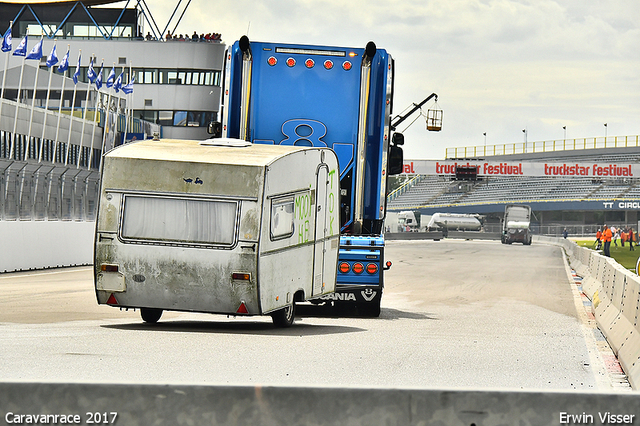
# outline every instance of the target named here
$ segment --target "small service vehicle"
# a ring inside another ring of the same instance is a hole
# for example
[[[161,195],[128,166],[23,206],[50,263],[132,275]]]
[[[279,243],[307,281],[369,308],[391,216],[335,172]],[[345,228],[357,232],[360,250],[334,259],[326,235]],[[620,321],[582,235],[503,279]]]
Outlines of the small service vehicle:
[[[506,206],[503,222],[501,241],[504,244],[511,244],[514,242],[520,242],[526,245],[530,245],[532,241],[532,236],[530,228],[531,208],[527,205],[519,205],[511,204]]]

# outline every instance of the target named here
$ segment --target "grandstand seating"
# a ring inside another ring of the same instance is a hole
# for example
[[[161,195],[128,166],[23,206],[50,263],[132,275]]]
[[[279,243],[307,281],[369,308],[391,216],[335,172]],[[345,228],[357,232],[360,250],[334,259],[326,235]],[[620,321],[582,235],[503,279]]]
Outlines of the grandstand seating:
[[[485,177],[475,182],[462,185],[449,176],[420,176],[412,185],[395,198],[389,199],[387,207],[391,210],[414,209],[427,206],[454,206],[458,204],[502,204],[510,202],[553,201],[583,201],[624,198],[640,198],[640,181],[633,178],[610,178],[594,179],[590,177]],[[567,163],[574,161],[587,162],[612,162],[620,163],[640,161],[640,153],[621,152],[617,153],[600,153],[577,151],[563,157],[560,161]],[[532,159],[534,161],[558,161],[558,158]],[[516,161],[526,161],[526,159],[519,159]]]

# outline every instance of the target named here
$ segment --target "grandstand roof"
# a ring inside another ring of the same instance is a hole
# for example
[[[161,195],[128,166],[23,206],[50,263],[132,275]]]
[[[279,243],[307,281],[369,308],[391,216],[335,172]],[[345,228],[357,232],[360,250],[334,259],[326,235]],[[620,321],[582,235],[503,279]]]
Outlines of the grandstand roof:
[[[6,0],[4,1],[0,1],[0,4],[25,5],[45,5],[52,4],[75,3],[79,0],[14,0]],[[87,6],[101,5],[105,4],[109,4],[121,2],[123,0],[83,0],[79,2]]]

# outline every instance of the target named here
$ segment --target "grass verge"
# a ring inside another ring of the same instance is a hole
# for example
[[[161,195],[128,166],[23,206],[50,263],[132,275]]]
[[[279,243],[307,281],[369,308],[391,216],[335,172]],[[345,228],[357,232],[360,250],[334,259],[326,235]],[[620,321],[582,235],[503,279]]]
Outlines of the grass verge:
[[[627,242],[623,248],[619,239],[618,241],[618,245],[611,244],[610,251],[611,257],[613,258],[621,265],[625,268],[635,272],[636,264],[640,255],[640,247],[634,245],[634,250],[630,250],[629,244]],[[595,238],[588,240],[574,240],[578,246],[585,247],[595,250],[596,245],[594,244]]]

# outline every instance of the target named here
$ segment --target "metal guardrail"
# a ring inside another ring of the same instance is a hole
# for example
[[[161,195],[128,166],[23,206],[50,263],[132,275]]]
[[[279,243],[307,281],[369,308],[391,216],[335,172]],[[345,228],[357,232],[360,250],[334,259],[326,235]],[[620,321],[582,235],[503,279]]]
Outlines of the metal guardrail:
[[[640,147],[640,135],[627,136],[598,137],[528,142],[462,147],[446,148],[445,155],[446,159],[461,158],[487,157],[491,156],[536,153],[608,148]]]

